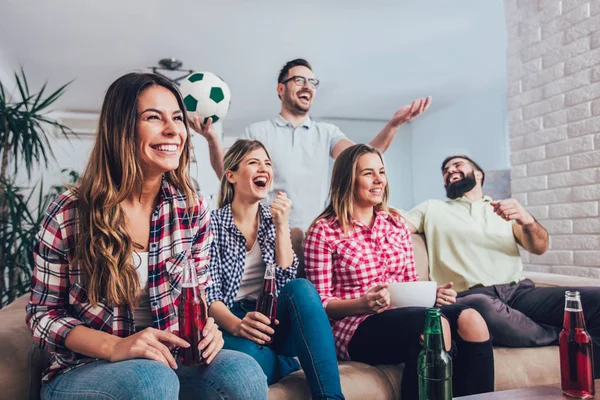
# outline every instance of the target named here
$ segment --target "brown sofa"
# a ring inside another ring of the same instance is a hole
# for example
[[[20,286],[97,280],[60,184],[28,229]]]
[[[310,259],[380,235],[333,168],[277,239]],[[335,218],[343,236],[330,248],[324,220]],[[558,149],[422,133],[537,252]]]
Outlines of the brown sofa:
[[[25,306],[28,296],[23,296],[0,311],[0,399],[35,399],[39,397],[39,382],[43,359],[39,351],[33,351],[31,335],[25,323]],[[547,347],[543,348],[495,348],[496,390],[503,390],[533,386],[558,384],[559,380],[558,347]],[[343,391],[347,399],[400,399],[399,388],[404,365],[375,367],[355,362],[340,362],[340,372]],[[269,400],[298,399],[310,399],[310,394],[302,371],[298,371],[270,387]],[[526,275],[540,285],[574,285],[585,286],[600,285],[598,280],[537,273],[530,273]],[[425,243],[421,236],[415,235],[413,239],[417,268],[421,279],[428,279],[428,262]],[[301,230],[294,230],[293,237],[295,249],[301,249],[302,235]]]

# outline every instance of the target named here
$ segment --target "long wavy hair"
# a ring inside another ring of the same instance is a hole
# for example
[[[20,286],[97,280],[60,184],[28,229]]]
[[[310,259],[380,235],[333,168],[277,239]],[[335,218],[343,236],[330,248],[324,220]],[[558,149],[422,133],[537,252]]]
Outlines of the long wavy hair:
[[[105,96],[99,120],[97,136],[86,168],[77,187],[73,189],[77,199],[78,219],[78,237],[74,252],[74,263],[79,267],[83,284],[87,289],[89,302],[95,307],[101,300],[111,305],[128,306],[132,308],[137,305],[140,288],[138,274],[132,262],[133,242],[127,231],[125,216],[120,205],[144,179],[137,144],[138,98],[143,91],[152,86],[162,86],[173,93],[183,114],[184,121],[187,121],[186,109],[178,89],[172,82],[158,75],[149,73],[128,73],[112,83]],[[163,178],[185,194],[188,208],[193,204],[195,193],[189,177],[190,144],[189,137],[183,148],[178,168],[165,174]]]
[[[329,194],[329,203],[325,209],[313,222],[311,226],[319,220],[337,217],[339,223],[346,234],[349,232],[352,226],[352,218],[357,170],[357,164],[360,157],[366,154],[377,154],[383,163],[383,158],[380,152],[375,148],[365,144],[356,144],[344,150],[337,158],[334,163],[331,180]],[[384,190],[382,202],[374,207],[376,211],[383,210],[394,214],[399,215],[398,211],[386,204],[389,197],[389,184],[386,183]]]
[[[254,150],[262,148],[265,152],[269,160],[271,159],[269,153],[264,145],[259,140],[238,139],[227,151],[224,157],[224,173],[221,178],[220,187],[218,198],[218,207],[221,208],[232,202],[234,197],[234,187],[232,183],[227,180],[227,171],[237,171],[240,164],[246,156]]]

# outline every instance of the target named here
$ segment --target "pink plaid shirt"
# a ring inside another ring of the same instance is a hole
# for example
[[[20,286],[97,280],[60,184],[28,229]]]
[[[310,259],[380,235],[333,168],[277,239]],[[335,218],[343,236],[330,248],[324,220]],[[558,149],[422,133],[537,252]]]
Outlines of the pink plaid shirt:
[[[104,299],[95,308],[88,302],[87,291],[81,284],[79,268],[72,261],[77,235],[77,203],[73,193],[67,191],[54,200],[48,208],[40,231],[37,235],[34,251],[35,268],[33,273],[26,320],[33,334],[34,342],[52,354],[50,365],[44,373],[43,382],[57,375],[96,360],[69,350],[65,345],[66,336],[75,326],[82,325],[121,337],[126,337],[134,333],[134,316],[129,307],[107,304]],[[209,215],[203,197],[193,202],[191,211],[186,208],[186,197],[163,178],[159,201],[150,222],[148,281],[153,323],[153,328],[178,333],[177,306],[181,290],[182,260],[194,258],[199,274],[203,273],[209,261],[209,252],[212,236],[209,230]]]
[[[411,235],[404,222],[399,216],[378,211],[372,229],[358,221],[354,221],[354,229],[346,236],[336,218],[318,220],[309,231],[304,246],[306,276],[315,286],[320,295],[324,308],[332,300],[347,300],[361,297],[377,284],[417,281],[418,277],[415,267]],[[338,357],[343,360],[349,360],[348,345],[359,325],[372,314],[351,315],[340,320],[330,320]]]

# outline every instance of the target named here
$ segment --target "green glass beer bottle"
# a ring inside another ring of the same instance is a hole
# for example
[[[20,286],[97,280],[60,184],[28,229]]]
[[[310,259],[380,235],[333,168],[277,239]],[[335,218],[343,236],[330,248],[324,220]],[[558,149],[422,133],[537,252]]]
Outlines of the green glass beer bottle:
[[[440,309],[436,308],[428,308],[426,312],[423,347],[419,355],[417,364],[418,374],[419,400],[452,400],[452,360],[449,354],[445,351]]]

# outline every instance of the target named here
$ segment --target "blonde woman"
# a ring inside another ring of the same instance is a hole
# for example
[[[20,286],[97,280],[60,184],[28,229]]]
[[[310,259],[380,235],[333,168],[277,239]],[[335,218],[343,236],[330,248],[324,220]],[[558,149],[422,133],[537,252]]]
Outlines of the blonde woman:
[[[188,174],[190,151],[184,104],[176,86],[166,79],[154,74],[130,73],[116,80],[107,91],[101,111],[98,133],[87,167],[78,186],[60,195],[48,208],[34,250],[35,267],[27,311],[27,321],[36,343],[53,355],[43,377],[42,399],[84,398],[89,399],[170,399],[191,397],[197,399],[243,398],[252,400],[266,398],[267,387],[258,365],[252,358],[238,352],[220,351],[223,345],[222,336],[212,318],[208,319],[199,347],[207,358],[207,367],[184,367],[173,357],[178,346],[189,347],[188,343],[178,337],[177,305],[181,291],[182,263],[192,259],[201,274],[207,265],[211,240],[208,211],[204,199],[195,195]]]
[[[420,346],[420,338],[424,324],[425,308],[417,307],[390,309],[390,294],[387,289],[389,283],[417,281],[418,277],[414,264],[411,236],[400,214],[387,205],[389,189],[382,157],[378,150],[361,143],[344,150],[335,161],[332,174],[329,205],[310,227],[305,244],[306,275],[314,284],[321,297],[322,304],[331,320],[338,358],[374,364],[405,364],[402,386],[402,399],[417,399],[417,380],[416,361]],[[456,295],[449,283],[438,288],[437,303],[448,321],[443,320],[447,349],[450,350],[450,337],[454,342],[454,396],[494,391],[494,371],[492,346],[485,321],[475,310],[455,305]]]
[[[280,192],[269,206],[262,205],[273,180],[271,159],[266,149],[258,140],[238,140],[227,152],[224,158],[225,173],[221,180],[219,207],[211,216],[211,232],[215,235],[211,247],[209,271],[213,284],[207,290],[208,311],[224,332],[225,348],[244,352],[256,359],[261,366],[269,384],[276,382],[299,368],[298,361],[293,357],[298,356],[307,378],[312,397],[316,399],[343,399],[333,339],[327,316],[320,304],[320,299],[313,285],[305,279],[296,279],[298,261],[292,249],[290,236],[289,215],[292,204],[285,194]],[[270,319],[256,310],[256,300],[262,289],[266,265],[275,265],[275,278],[278,300],[275,323],[271,324]]]

